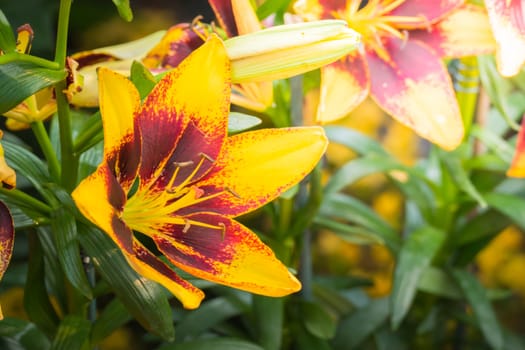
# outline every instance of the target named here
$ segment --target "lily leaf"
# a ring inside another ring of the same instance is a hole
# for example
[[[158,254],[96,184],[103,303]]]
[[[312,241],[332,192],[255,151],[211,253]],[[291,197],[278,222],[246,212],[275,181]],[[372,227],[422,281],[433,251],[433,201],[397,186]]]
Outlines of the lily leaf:
[[[116,7],[121,18],[128,22],[132,21],[133,18],[133,14],[131,9],[130,6],[129,0],[112,0]]]
[[[145,328],[167,340],[173,340],[174,334],[171,311],[165,292],[157,284],[138,275],[130,266],[110,238],[96,228],[78,224],[79,238],[83,247],[92,258],[94,263],[102,277],[113,289],[115,293],[129,311]]]
[[[19,104],[25,99],[40,90],[63,80],[66,76],[66,70],[55,70],[41,67],[31,62],[10,62],[5,64],[0,64],[0,80],[3,84],[0,84],[0,95],[2,98],[0,101],[0,114],[8,111]]]
[[[0,9],[0,51],[6,52],[10,52],[15,50],[16,44],[16,40],[14,34],[10,25],[7,19],[2,11]]]
[[[501,327],[490,303],[485,289],[480,283],[475,276],[464,270],[456,269],[451,270],[454,279],[459,285],[471,306],[474,314],[477,319],[479,327],[489,344],[495,349],[502,349],[504,342],[503,333]]]
[[[90,321],[82,317],[75,315],[67,315],[60,323],[56,336],[53,341],[51,348],[53,350],[79,350],[84,349],[88,341],[91,328],[91,324]]]
[[[414,231],[405,242],[400,251],[397,265],[394,274],[394,278],[393,291],[391,297],[391,310],[392,308],[391,322],[393,329],[397,328],[409,310],[416,293],[421,275],[430,264],[432,260],[444,242],[445,236],[444,232],[428,226]]]

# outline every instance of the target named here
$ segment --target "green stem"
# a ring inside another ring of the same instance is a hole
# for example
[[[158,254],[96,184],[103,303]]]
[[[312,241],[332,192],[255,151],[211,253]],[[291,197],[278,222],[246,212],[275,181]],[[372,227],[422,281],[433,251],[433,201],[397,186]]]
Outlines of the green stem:
[[[288,198],[279,198],[279,218],[277,230],[277,234],[280,241],[287,236],[286,234],[289,229],[292,216],[293,208],[293,200]]]
[[[72,0],[61,0],[60,5],[58,23],[57,37],[55,53],[55,57],[54,61],[58,64],[59,68],[64,68],[66,59],[67,51],[67,43],[69,22],[69,18]]]
[[[56,84],[55,88],[59,126],[61,153],[61,184],[68,190],[72,190],[76,184],[78,168],[78,159],[73,153],[72,127],[69,106],[67,99],[63,92],[68,87],[65,80]],[[72,0],[61,0],[60,4],[58,25],[56,51],[55,52],[55,62],[59,63],[60,68],[64,68],[67,51],[67,42],[69,18]]]
[[[42,121],[36,121],[31,124],[32,129],[35,136],[46,159],[48,163],[48,167],[51,177],[55,180],[60,180],[60,165],[58,161],[57,157],[50,140],[47,132]]]
[[[17,189],[6,189],[0,186],[0,194],[5,195],[5,196],[22,203],[28,207],[39,211],[47,214],[52,212],[52,208],[46,204],[23,192]]]
[[[49,60],[34,56],[15,52],[14,52],[3,55],[0,56],[0,65],[1,65],[16,61],[17,62],[24,62],[33,63],[41,67],[50,69],[54,70],[58,70],[62,67],[56,62],[50,61]]]

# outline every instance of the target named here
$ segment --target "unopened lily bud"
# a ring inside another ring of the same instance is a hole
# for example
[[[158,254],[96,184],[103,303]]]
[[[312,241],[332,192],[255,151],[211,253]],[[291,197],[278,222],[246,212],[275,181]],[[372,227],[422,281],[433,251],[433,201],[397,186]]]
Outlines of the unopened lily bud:
[[[226,40],[225,44],[228,55],[232,62],[232,80],[236,83],[251,81],[267,81],[286,78],[312,70],[333,62],[359,47],[361,38],[360,34],[349,28],[344,20],[321,20],[311,22],[290,24],[273,27],[248,34],[239,36]]]

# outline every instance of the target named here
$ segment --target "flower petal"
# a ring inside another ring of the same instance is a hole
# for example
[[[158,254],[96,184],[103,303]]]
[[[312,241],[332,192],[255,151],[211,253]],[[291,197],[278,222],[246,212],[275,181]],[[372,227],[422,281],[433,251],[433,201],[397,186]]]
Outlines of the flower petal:
[[[104,162],[99,166],[95,172],[81,182],[71,194],[78,208],[83,215],[110,236],[115,243],[127,254],[132,254],[132,246],[133,232],[120,220],[120,215],[126,202],[126,194],[115,177],[111,168]]]
[[[327,140],[323,129],[319,127],[304,127],[300,128],[266,129],[243,133],[228,138],[224,151],[217,160],[214,169],[196,185],[205,192],[204,196],[212,195],[221,192],[219,196],[182,209],[179,213],[190,213],[198,211],[217,212],[230,217],[237,216],[255,209],[269,202],[304,178],[314,167],[326,150]]]
[[[193,309],[198,308],[205,294],[199,289],[195,287],[190,283],[179,276],[168,266],[160,260],[146,248],[136,240],[133,241],[133,247],[135,254],[131,255],[125,254],[128,261],[135,271],[143,276],[160,284],[170,291],[176,298],[180,300],[185,309]]]
[[[415,22],[412,21],[408,22],[396,21],[396,25],[397,25],[403,28],[415,28],[428,27],[429,24],[435,23],[446,16],[449,13],[463,4],[466,0],[434,0],[430,1],[426,0],[406,0],[391,11],[390,11],[388,15],[395,16],[421,17],[421,22]]]
[[[228,37],[233,37],[238,35],[238,33],[233,11],[232,4],[232,0],[208,0],[209,3],[213,10],[218,21],[220,25],[225,31]]]
[[[385,41],[385,49],[389,55],[388,62],[371,52],[366,53],[371,74],[371,95],[379,105],[396,119],[411,128],[421,136],[448,150],[457,147],[462,140],[464,132],[464,128],[450,78],[446,69],[440,59],[428,48],[419,42],[409,40],[405,42],[397,39]]]
[[[196,30],[190,24],[182,23],[171,27],[156,46],[150,50],[142,60],[143,64],[150,69],[165,68],[172,68],[178,66],[180,62],[184,60],[188,55],[199,47],[204,43],[203,39],[197,34]]]
[[[16,173],[7,163],[4,156],[4,150],[2,145],[0,143],[0,186],[8,188],[12,188],[16,187]],[[0,139],[3,134],[0,129]]]
[[[197,213],[186,217],[190,220],[216,226],[215,228],[193,225],[183,232],[182,227],[167,227],[164,233],[152,237],[160,250],[173,264],[197,277],[258,294],[269,296],[283,296],[298,291],[301,286],[299,282],[275,256],[271,249],[264,245],[254,233],[234,220],[222,216],[214,213]]]
[[[0,201],[0,280],[1,280],[10,262],[13,250],[14,236],[15,233],[13,220],[8,207],[4,203]],[[0,308],[0,321],[4,318]]]
[[[512,76],[518,73],[521,68],[525,63],[525,5],[522,0],[513,0],[509,1],[501,0],[485,0],[485,4],[487,9],[493,32],[495,38],[499,48],[496,57],[499,71],[504,76]]]
[[[422,41],[433,48],[440,57],[458,57],[469,56],[488,53],[495,51],[496,45],[489,23],[486,11],[481,7],[467,4],[453,12],[430,28],[410,31],[410,39]]]
[[[140,169],[141,186],[149,186],[151,181],[159,179],[158,186],[164,186],[169,182],[176,167],[175,162],[193,162],[192,165],[182,168],[176,178],[183,179],[197,167],[204,154],[208,158],[213,159],[217,157],[227,134],[227,121],[231,89],[229,60],[222,42],[217,36],[212,35],[208,41],[184,60],[177,68],[165,75],[146,98],[136,121],[140,130],[142,145],[142,157]],[[193,178],[198,179],[208,168],[206,163]]]
[[[135,178],[140,156],[140,152],[139,145],[135,137],[134,126],[133,119],[139,108],[140,100],[139,93],[133,84],[126,77],[105,68],[101,67],[98,72],[100,99],[100,107],[103,124],[104,138],[104,156],[110,167],[114,169],[114,174],[118,176],[118,180],[125,192],[130,187]]]
[[[515,153],[510,167],[507,171],[507,176],[521,178],[525,178],[525,115],[522,120],[522,124],[519,132],[517,138]]]
[[[321,68],[320,100],[317,115],[317,121],[321,123],[327,123],[344,117],[365,99],[369,92],[370,86],[370,78],[367,64],[362,54],[356,51],[335,62]]]
[[[334,12],[340,11],[344,11],[347,3],[354,1],[360,1],[358,0],[299,0],[294,3],[293,7],[295,12],[305,19],[309,21],[315,20],[322,19],[334,18]]]
[[[231,0],[233,12],[236,24],[238,35],[242,35],[257,31],[263,29],[260,23],[256,13],[250,1],[248,0]]]

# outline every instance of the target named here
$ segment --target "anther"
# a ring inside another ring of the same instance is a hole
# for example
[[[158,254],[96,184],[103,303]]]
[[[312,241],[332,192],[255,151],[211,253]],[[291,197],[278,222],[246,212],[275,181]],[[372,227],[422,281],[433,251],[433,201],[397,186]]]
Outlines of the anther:
[[[187,233],[189,230],[191,226],[190,222],[188,221],[190,220],[185,219],[185,224],[182,230],[182,233]]]
[[[191,161],[179,162],[173,162],[173,166],[174,165],[177,167],[183,168],[184,167],[190,166],[194,164],[194,162],[190,160]]]
[[[206,154],[202,152],[200,152],[199,155],[200,156],[205,159],[211,162],[211,163],[215,162],[215,159],[214,159]]]

